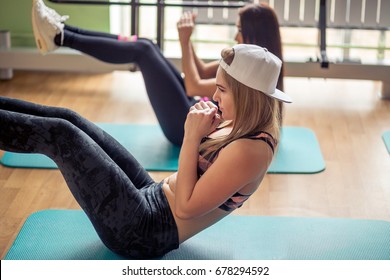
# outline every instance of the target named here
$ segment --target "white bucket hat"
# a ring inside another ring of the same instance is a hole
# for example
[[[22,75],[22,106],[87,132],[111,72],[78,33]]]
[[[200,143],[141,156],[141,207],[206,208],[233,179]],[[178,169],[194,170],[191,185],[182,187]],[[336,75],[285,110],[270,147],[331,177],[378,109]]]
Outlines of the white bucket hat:
[[[290,96],[276,88],[277,83],[281,69],[282,63],[280,59],[266,49],[256,45],[246,44],[239,44],[233,47],[234,51],[234,59],[230,65],[226,64],[221,58],[219,65],[232,77],[238,81],[249,87],[262,92],[268,96],[287,103],[291,103],[292,99]]]

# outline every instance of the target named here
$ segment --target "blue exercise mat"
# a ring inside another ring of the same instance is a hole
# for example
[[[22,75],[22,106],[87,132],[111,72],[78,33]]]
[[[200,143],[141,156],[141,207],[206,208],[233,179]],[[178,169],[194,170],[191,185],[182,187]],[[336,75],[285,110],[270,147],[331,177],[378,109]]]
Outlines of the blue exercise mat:
[[[279,147],[274,159],[269,168],[267,173],[317,173],[325,170],[325,164],[319,144],[313,131],[307,128],[299,127],[283,127],[281,131],[281,137]]]
[[[332,218],[263,217],[259,216],[237,216],[231,215],[186,241],[179,248],[165,255],[161,259],[178,260],[205,260],[210,259],[223,260],[227,259],[254,260],[379,260],[390,260],[390,222],[375,220],[363,220]],[[33,214],[27,219],[5,258],[7,260],[65,260],[72,259],[113,260],[122,258],[109,250],[103,245],[85,214],[80,210],[44,210]]]
[[[98,124],[114,137],[130,151],[147,170],[152,171],[177,171],[178,159],[180,148],[174,146],[166,139],[158,125],[109,124]],[[325,165],[319,145],[315,135],[310,129],[299,127],[283,127],[282,130],[280,144],[275,158],[268,171],[270,173],[316,173],[325,170]],[[5,152],[0,162],[5,166],[25,168],[57,168],[56,164],[46,156],[38,154],[26,154]]]
[[[386,146],[388,152],[390,155],[390,131],[386,131],[388,132],[384,132],[382,136],[382,138]]]

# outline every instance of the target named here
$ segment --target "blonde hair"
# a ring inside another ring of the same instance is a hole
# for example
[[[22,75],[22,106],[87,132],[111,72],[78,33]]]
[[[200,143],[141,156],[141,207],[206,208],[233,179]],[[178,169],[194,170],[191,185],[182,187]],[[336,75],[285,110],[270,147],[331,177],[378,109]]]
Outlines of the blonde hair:
[[[229,135],[210,140],[203,143],[200,147],[200,151],[207,151],[207,154],[211,154],[227,144],[242,137],[263,131],[270,133],[278,143],[280,136],[279,103],[280,101],[270,97],[259,91],[251,88],[239,82],[229,75],[224,69],[220,68],[223,77],[232,93],[235,106],[235,118],[232,130]],[[229,66],[234,58],[234,50],[231,48],[222,49],[221,56],[222,58]],[[230,123],[223,122],[220,126],[220,128]]]

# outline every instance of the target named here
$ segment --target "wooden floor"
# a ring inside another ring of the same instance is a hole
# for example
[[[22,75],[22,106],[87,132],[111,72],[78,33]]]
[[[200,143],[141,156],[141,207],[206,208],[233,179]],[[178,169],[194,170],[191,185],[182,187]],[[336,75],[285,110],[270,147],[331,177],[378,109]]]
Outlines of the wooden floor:
[[[383,132],[390,129],[390,101],[381,100],[378,95],[380,84],[376,82],[363,81],[310,79],[286,78],[286,91],[294,97],[294,103],[286,106],[285,125],[307,127],[314,131],[318,139],[326,164],[326,170],[317,174],[308,175],[268,174],[257,192],[236,214],[245,215],[300,216],[323,217],[345,217],[349,218],[390,220],[390,156],[381,138]],[[118,72],[94,75],[62,73],[16,72],[12,81],[0,81],[0,95],[12,97],[49,105],[69,107],[95,122],[134,123],[156,123],[156,119],[148,101],[140,73]],[[0,166],[0,258],[4,257],[25,220],[32,212],[49,208],[78,209],[77,205],[58,170],[14,169]],[[152,172],[152,176],[158,181],[170,173]]]

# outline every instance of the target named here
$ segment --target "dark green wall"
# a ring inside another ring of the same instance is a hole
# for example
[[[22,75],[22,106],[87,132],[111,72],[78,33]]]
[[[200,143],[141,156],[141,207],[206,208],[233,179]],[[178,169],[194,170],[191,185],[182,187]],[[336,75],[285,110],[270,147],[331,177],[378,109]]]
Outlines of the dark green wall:
[[[7,30],[11,31],[12,46],[35,46],[33,36],[31,22],[31,16],[32,0],[0,0],[0,30]],[[67,22],[68,24],[94,30],[109,32],[109,6],[103,6],[81,5],[57,4],[53,4],[46,0],[46,5],[54,9],[61,14],[66,14],[70,16],[70,18]]]

